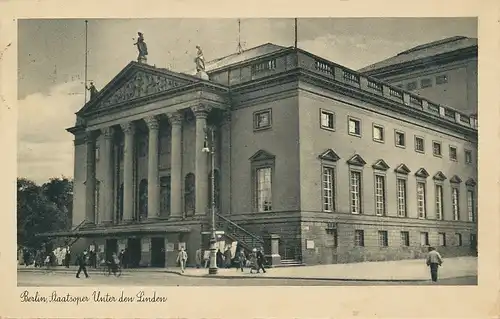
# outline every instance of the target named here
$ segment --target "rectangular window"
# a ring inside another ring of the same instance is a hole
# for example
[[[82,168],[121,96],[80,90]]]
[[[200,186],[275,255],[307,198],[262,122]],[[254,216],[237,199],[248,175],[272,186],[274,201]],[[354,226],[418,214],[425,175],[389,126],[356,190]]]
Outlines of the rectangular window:
[[[424,153],[425,149],[424,142],[424,138],[417,136],[415,136],[415,151],[420,153]]]
[[[475,206],[474,195],[474,191],[470,190],[468,190],[467,193],[467,202],[468,216],[468,220],[471,222],[475,222],[476,218],[475,217]]]
[[[379,216],[385,216],[386,212],[386,207],[385,202],[386,198],[385,193],[385,176],[379,175],[375,175],[375,193],[376,215]]]
[[[267,128],[271,127],[271,110],[266,110],[262,111],[259,111],[254,113],[254,130],[258,130]]]
[[[433,86],[432,85],[432,80],[428,78],[424,78],[426,79],[421,79],[420,84],[421,84],[421,88],[425,88]]]
[[[420,235],[420,242],[421,246],[429,246],[429,242],[428,233],[426,232],[421,232]]]
[[[438,85],[447,83],[448,81],[447,75],[438,75],[440,76],[436,76],[436,84]]]
[[[417,82],[414,81],[412,82],[407,83],[407,90],[410,91],[417,89]]]
[[[355,230],[355,246],[362,247],[364,246],[364,231],[362,230]]]
[[[359,119],[349,118],[348,121],[348,131],[350,135],[359,136],[361,136],[361,122]]]
[[[95,160],[96,162],[99,161],[100,157],[100,148],[101,147],[97,146],[95,148]]]
[[[406,195],[406,180],[404,179],[398,178],[397,181],[397,189],[398,209],[398,216],[401,217],[405,217],[407,216]]]
[[[450,146],[449,149],[449,154],[450,160],[455,161],[457,161],[457,148],[453,146]]]
[[[472,151],[468,150],[465,150],[465,160],[466,164],[472,164]]]
[[[443,204],[443,186],[441,185],[437,185],[435,186],[436,204],[436,219],[438,220],[442,220],[443,218],[444,205]]]
[[[456,221],[460,219],[459,212],[459,192],[458,188],[453,187],[452,190],[452,202],[453,220],[455,220]]]
[[[350,181],[351,187],[350,191],[351,209],[351,213],[354,214],[360,214],[361,212],[361,173],[356,171],[351,171],[350,174]]]
[[[383,127],[379,125],[373,124],[373,140],[379,142],[383,142],[385,139],[384,133],[384,129]]]
[[[388,245],[388,232],[386,231],[379,231],[378,234],[379,246],[382,247],[387,247]]]
[[[410,242],[409,233],[408,231],[401,231],[401,245],[406,247],[410,246]]]
[[[335,114],[332,112],[321,110],[321,128],[327,129],[330,130],[334,130],[335,128]]]
[[[401,131],[395,131],[395,145],[398,147],[402,147],[404,148],[406,144],[405,141],[405,133]]]
[[[335,179],[334,174],[334,168],[330,167],[323,167],[323,210],[327,212],[333,212],[335,208],[335,198],[334,183]]]
[[[436,156],[440,157],[442,156],[441,143],[436,141],[433,141],[433,155]]]
[[[459,233],[457,233],[455,234],[456,238],[456,242],[457,246],[461,246],[463,245],[462,240],[462,235]]]
[[[257,208],[258,212],[264,212],[272,210],[272,184],[271,175],[272,171],[270,167],[261,168],[257,169],[256,173],[256,177],[257,191],[256,198]]]
[[[439,246],[446,246],[446,234],[444,233],[440,233],[438,234],[439,238]]]
[[[426,190],[425,192],[426,184],[423,182],[417,182],[417,209],[419,218],[425,219],[426,217]]]

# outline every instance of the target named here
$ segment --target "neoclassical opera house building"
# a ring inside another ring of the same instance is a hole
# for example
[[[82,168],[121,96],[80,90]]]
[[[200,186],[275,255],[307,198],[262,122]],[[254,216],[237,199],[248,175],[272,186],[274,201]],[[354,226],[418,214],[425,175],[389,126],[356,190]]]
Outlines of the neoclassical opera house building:
[[[68,129],[74,136],[74,186],[73,231],[52,235],[75,237],[73,252],[92,246],[106,255],[127,248],[133,266],[165,267],[174,265],[178,249],[185,246],[189,256],[188,264],[194,263],[195,250],[208,248],[213,193],[216,210],[215,221],[221,247],[236,242],[244,248],[262,247],[273,265],[341,263],[374,260],[419,258],[429,245],[438,246],[447,256],[473,254],[477,243],[477,120],[449,106],[443,105],[294,47],[282,47],[269,43],[209,62],[204,71],[189,75],[132,61],[77,113],[76,125]],[[213,153],[202,151],[208,145]],[[212,173],[215,186],[212,190]]]

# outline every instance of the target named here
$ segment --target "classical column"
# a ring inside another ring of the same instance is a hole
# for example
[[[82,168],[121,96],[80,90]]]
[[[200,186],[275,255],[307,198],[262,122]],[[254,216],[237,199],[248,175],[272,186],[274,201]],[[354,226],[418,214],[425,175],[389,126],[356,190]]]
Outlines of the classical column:
[[[216,151],[220,157],[220,170],[219,179],[220,195],[219,193],[220,210],[225,214],[230,214],[231,212],[231,164],[231,111],[225,111],[223,114],[223,119],[221,125],[221,135],[220,144]]]
[[[114,173],[113,144],[113,130],[110,126],[101,130],[104,137],[103,154],[102,159],[104,162],[104,174],[103,185],[101,185],[101,189],[103,192],[103,214],[102,223],[111,223],[113,219],[114,197],[113,187]]]
[[[124,222],[133,220],[134,205],[133,200],[134,185],[133,184],[134,178],[133,173],[134,175],[134,131],[135,133],[134,124],[131,122],[124,124],[120,124],[125,136],[124,151],[124,168],[123,172],[124,176],[123,206],[123,218]]]
[[[160,216],[159,201],[160,203],[160,190],[158,168],[159,146],[158,136],[159,130],[159,124],[158,119],[154,116],[150,116],[144,119],[149,129],[148,142],[148,215],[148,219],[156,218]]]
[[[196,122],[195,165],[195,198],[196,196],[195,214],[204,214],[207,212],[209,200],[208,199],[208,162],[209,154],[202,151],[204,147],[206,132],[206,119],[212,107],[201,104],[192,108],[196,118]]]
[[[91,131],[86,132],[86,153],[87,157],[86,162],[86,179],[85,183],[86,191],[86,206],[85,210],[86,214],[86,219],[87,223],[95,224],[95,181],[96,177],[95,164],[95,155],[96,157],[95,148],[96,147],[95,140],[95,132]]]
[[[177,112],[167,114],[171,127],[171,172],[170,179],[171,177],[170,214],[173,217],[182,217],[182,198],[183,200],[182,191],[182,125],[183,117],[181,113]]]

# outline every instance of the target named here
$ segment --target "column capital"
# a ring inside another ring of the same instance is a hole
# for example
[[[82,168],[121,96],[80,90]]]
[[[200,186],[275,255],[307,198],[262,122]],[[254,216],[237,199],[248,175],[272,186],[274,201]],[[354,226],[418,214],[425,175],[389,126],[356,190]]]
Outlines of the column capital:
[[[191,108],[191,109],[195,115],[196,118],[205,118],[209,115],[208,114],[212,109],[212,107],[206,104],[201,104],[201,103],[197,105],[192,107]]]
[[[145,121],[147,125],[149,130],[155,130],[159,129],[159,122],[157,117],[153,115],[152,116],[148,116],[144,118],[144,122]]]
[[[133,134],[134,132],[135,126],[133,122],[127,122],[129,123],[124,123],[120,124],[120,125],[122,129],[125,134]]]
[[[182,124],[183,118],[183,114],[182,114],[179,112],[171,112],[173,113],[168,113],[166,114],[168,118],[171,125],[178,125]]]
[[[113,137],[114,129],[111,127],[101,128],[101,133],[102,133],[105,139],[112,139]]]

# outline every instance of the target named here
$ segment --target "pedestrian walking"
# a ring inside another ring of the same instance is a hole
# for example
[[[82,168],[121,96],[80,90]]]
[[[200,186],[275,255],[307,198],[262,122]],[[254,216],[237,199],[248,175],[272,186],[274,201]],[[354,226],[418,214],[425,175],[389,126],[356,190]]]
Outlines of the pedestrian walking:
[[[70,263],[71,259],[71,254],[69,245],[66,249],[65,257],[64,262],[66,268],[69,268]]]
[[[188,257],[186,252],[185,252],[184,248],[181,248],[177,257],[177,262],[179,263],[181,270],[182,273],[184,273],[185,268],[187,260]]]
[[[218,268],[222,268],[223,263],[224,261],[224,257],[221,251],[219,250],[221,249],[218,249],[216,255],[216,264]]]
[[[239,269],[243,272],[243,266],[244,268],[246,261],[246,257],[243,248],[241,248],[239,252],[237,254],[237,260],[239,265]]]
[[[224,253],[225,268],[227,268],[227,269],[231,268],[232,255],[231,248],[229,245],[226,249],[226,251]]]
[[[250,256],[250,273],[253,273],[253,270],[258,270],[257,261],[257,252],[256,248],[254,248]]]
[[[429,251],[426,259],[426,263],[428,267],[430,267],[431,278],[432,282],[437,282],[438,278],[438,270],[439,266],[441,266],[443,262],[442,258],[438,251],[433,247],[429,247]]]
[[[77,263],[79,267],[77,272],[76,274],[76,278],[79,278],[79,276],[82,270],[84,273],[86,278],[89,278],[86,267],[88,258],[86,249],[85,251],[77,257]]]
[[[265,274],[266,272],[266,271],[264,267],[265,259],[263,252],[263,250],[262,248],[257,250],[257,273],[259,273],[262,268],[262,270]]]
[[[202,249],[200,248],[196,250],[195,254],[195,258],[196,268],[199,269],[201,265],[202,261]]]

